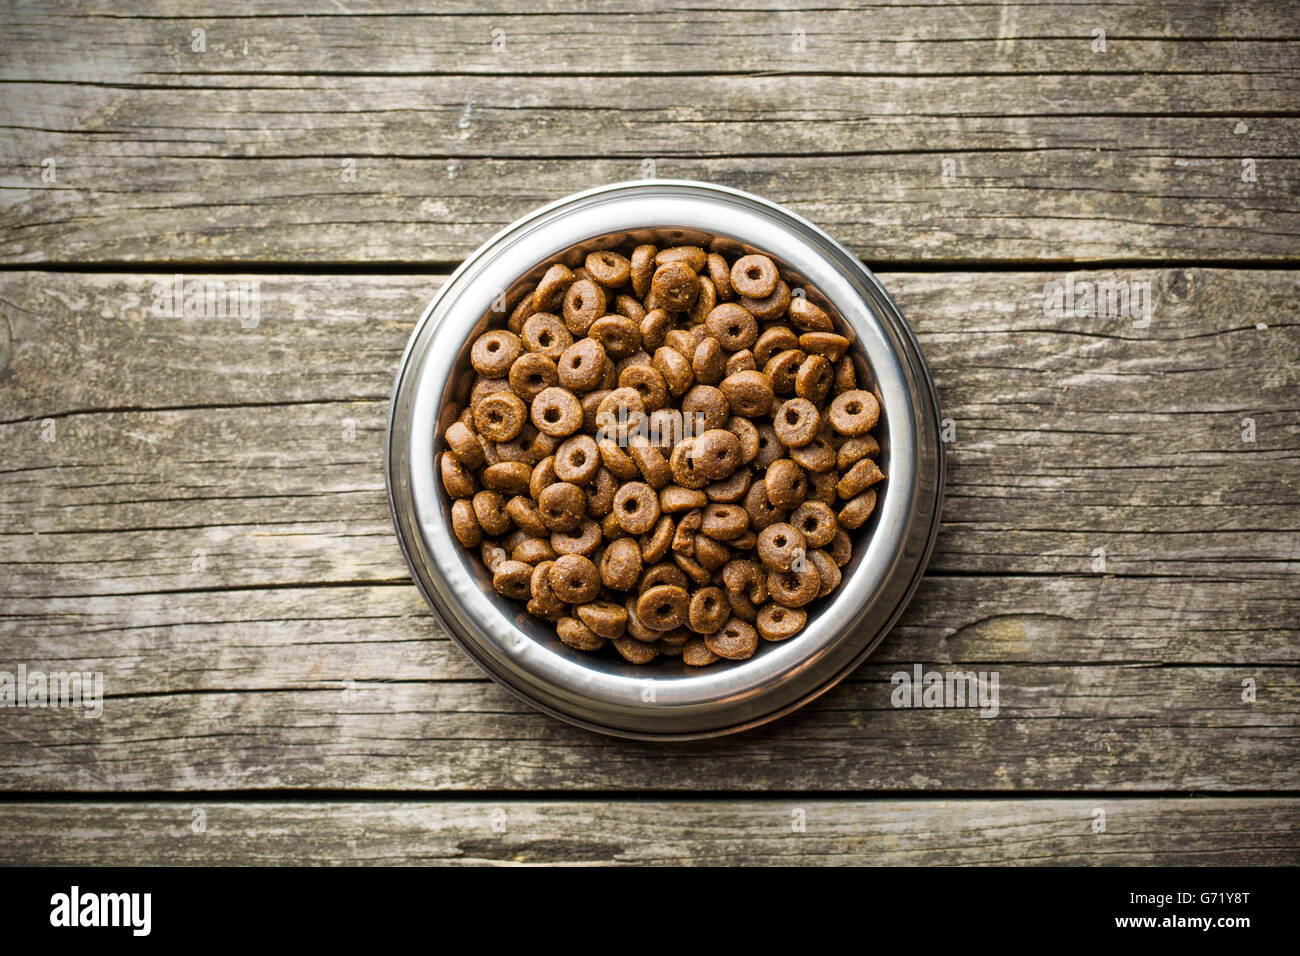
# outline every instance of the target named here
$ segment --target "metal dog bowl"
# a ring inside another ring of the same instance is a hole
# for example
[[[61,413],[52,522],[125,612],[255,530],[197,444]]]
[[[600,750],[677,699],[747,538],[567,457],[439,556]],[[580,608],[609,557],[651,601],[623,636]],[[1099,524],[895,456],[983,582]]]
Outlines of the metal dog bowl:
[[[534,706],[566,721],[609,734],[645,739],[690,739],[728,734],[761,724],[797,708],[837,684],[875,648],[902,612],[920,579],[938,528],[944,476],[944,455],[934,388],[912,332],[876,278],[847,250],[809,222],[757,197],[716,185],[683,181],[643,181],[601,187],[564,198],[514,223],[487,242],[457,269],[418,321],[398,372],[387,426],[386,479],[396,530],[414,579],[446,632],[488,675]],[[875,515],[854,537],[854,552],[837,590],[808,606],[808,625],[784,643],[762,642],[753,658],[692,670],[677,657],[660,657],[647,666],[630,665],[613,654],[576,652],[559,642],[552,624],[529,617],[521,603],[498,597],[476,550],[462,548],[450,530],[450,510],[435,466],[444,431],[464,409],[472,374],[467,357],[472,339],[492,325],[498,325],[551,263],[581,264],[588,252],[629,243],[701,244],[724,252],[760,251],[774,258],[788,282],[827,310],[852,342],[861,377],[879,399],[882,482]]]

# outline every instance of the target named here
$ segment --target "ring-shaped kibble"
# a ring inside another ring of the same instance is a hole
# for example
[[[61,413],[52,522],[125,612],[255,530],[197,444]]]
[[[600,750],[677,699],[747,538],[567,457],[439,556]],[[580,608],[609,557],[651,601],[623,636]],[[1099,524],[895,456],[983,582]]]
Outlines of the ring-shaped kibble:
[[[670,585],[684,589],[688,586],[688,579],[683,571],[673,563],[669,561],[661,561],[645,569],[637,586],[639,592],[643,592],[657,586]]]
[[[480,374],[489,378],[500,378],[505,376],[513,363],[523,350],[520,337],[506,330],[498,329],[486,332],[479,336],[471,347],[470,360],[472,366]]]
[[[541,354],[556,362],[574,342],[573,336],[558,316],[550,313],[536,313],[527,320],[521,329],[521,343],[528,352]]]
[[[548,574],[548,579],[551,589],[558,598],[566,603],[579,605],[587,603],[595,599],[599,592],[600,580],[597,569],[590,559],[580,555],[570,554],[557,557]]]
[[[734,296],[730,281],[730,266],[724,256],[715,252],[708,255],[706,261],[706,270],[715,290],[718,301],[724,301]]]
[[[723,582],[729,592],[744,594],[750,599],[760,603],[766,600],[766,572],[757,561],[746,558],[738,558],[729,562],[722,570]]]
[[[556,456],[551,455],[536,464],[533,468],[529,479],[528,492],[534,499],[540,496],[541,492],[550,485],[560,480],[555,468]]]
[[[856,368],[851,358],[846,355],[833,364],[835,372],[833,391],[836,395],[857,388],[857,377]]]
[[[782,395],[792,394],[795,390],[796,378],[799,367],[806,358],[805,353],[796,349],[781,352],[771,358],[763,369],[764,374],[771,380],[774,393]]]
[[[479,376],[476,381],[471,391],[470,402],[471,412],[483,400],[491,395],[511,392],[508,379],[504,377],[495,379]]]
[[[537,394],[532,401],[531,410],[532,423],[539,431],[557,438],[565,437],[574,433],[581,427],[583,418],[581,405],[577,398],[568,390],[560,387],[548,387]]]
[[[556,623],[556,632],[562,643],[577,650],[588,652],[600,650],[605,646],[606,640],[598,635],[583,622],[575,617],[561,617]]]
[[[583,434],[573,436],[564,441],[556,451],[553,468],[556,476],[559,480],[579,485],[586,485],[594,479],[601,467],[601,460],[595,440],[591,436]]]
[[[484,461],[484,453],[483,448],[474,432],[463,421],[457,421],[448,428],[445,434],[445,438],[451,454],[461,465],[471,468],[480,467]]]
[[[552,312],[559,306],[567,290],[577,278],[567,266],[558,263],[549,267],[543,276],[533,294],[533,304],[536,312]]]
[[[668,387],[661,372],[650,364],[636,364],[625,367],[619,375],[618,384],[619,388],[629,388],[634,390],[640,395],[644,411],[652,412],[663,408],[668,401]]]
[[[813,442],[821,423],[820,415],[815,405],[810,401],[802,398],[792,398],[783,402],[773,415],[773,428],[781,442],[789,448],[798,448]]]
[[[637,665],[648,664],[658,656],[659,652],[656,644],[625,637],[610,642],[616,651],[628,662]]]
[[[660,516],[659,499],[653,488],[642,482],[633,481],[622,484],[615,496],[613,513],[617,516],[618,524],[630,535],[644,534],[654,527]]]
[[[782,280],[778,280],[774,291],[769,296],[758,298],[743,295],[739,303],[760,321],[773,321],[783,316],[786,312],[791,301],[791,292],[789,286]]]
[[[707,571],[712,572],[716,571],[726,564],[731,558],[731,549],[729,545],[698,532],[695,536],[692,557]]]
[[[741,463],[746,465],[752,463],[758,454],[759,446],[759,435],[758,428],[748,419],[733,415],[728,420],[725,426],[731,432],[736,435],[740,443],[741,453]]]
[[[703,508],[700,530],[703,534],[718,541],[732,541],[749,529],[749,517],[744,508],[734,504],[712,502]]]
[[[807,548],[821,549],[830,544],[838,528],[835,514],[828,504],[823,502],[806,500],[791,512],[788,523],[804,536]]]
[[[840,511],[838,517],[839,524],[849,530],[856,530],[864,524],[875,509],[876,501],[876,489],[870,489],[848,501]]]
[[[671,314],[662,309],[655,309],[645,314],[638,324],[643,348],[652,352],[663,345],[667,333],[673,326],[674,320]]]
[[[585,268],[592,279],[609,289],[617,289],[628,283],[630,276],[630,261],[619,253],[609,250],[600,250],[586,255]]]
[[[806,539],[798,528],[787,522],[778,522],[761,530],[758,535],[756,551],[765,569],[783,571],[790,570],[805,559],[807,547]]]
[[[690,579],[698,586],[707,585],[711,579],[711,573],[690,555],[674,551],[672,555],[673,560]]]
[[[661,373],[670,392],[675,396],[684,395],[690,388],[694,380],[694,373],[689,359],[679,350],[668,345],[657,348],[652,357],[652,365]]]
[[[719,481],[714,481],[705,487],[704,492],[708,500],[714,502],[731,504],[743,501],[745,495],[748,491],[754,474],[750,468],[741,466],[736,469],[731,475]]]
[[[543,490],[537,504],[540,519],[549,532],[568,532],[577,528],[585,513],[586,497],[581,488],[570,482],[558,482]]]
[[[732,660],[743,660],[753,656],[757,648],[758,640],[758,632],[747,622],[732,616],[720,630],[712,634],[703,636],[704,642],[708,649],[720,657]]]
[[[766,415],[770,412],[774,398],[774,394],[770,378],[761,372],[754,370],[744,370],[727,376],[721,384],[720,389],[727,401],[729,410],[735,413],[752,419]]]
[[[807,472],[822,474],[834,471],[836,461],[836,453],[834,447],[822,437],[816,437],[806,445],[790,448],[787,453],[792,460]]]
[[[684,587],[666,584],[653,586],[642,592],[638,598],[636,608],[637,617],[647,627],[656,631],[670,631],[685,625],[688,619],[689,596]]]
[[[607,301],[604,290],[598,285],[590,280],[577,280],[569,286],[564,296],[562,308],[562,314],[565,326],[575,336],[586,335],[595,321],[605,314]]]
[[[475,428],[479,434],[490,441],[499,442],[509,441],[519,434],[526,420],[526,407],[521,399],[509,392],[502,392],[491,395],[480,401],[474,409]]]
[[[688,434],[698,437],[708,430],[723,428],[731,415],[730,403],[724,391],[717,387],[706,385],[695,385],[683,396],[681,404],[684,426]]]
[[[753,356],[757,367],[763,367],[776,355],[782,352],[798,349],[798,339],[794,332],[786,326],[778,325],[767,329],[759,336],[752,349]]]
[[[511,558],[532,565],[545,560],[553,560],[558,556],[550,542],[549,537],[526,537],[517,542],[511,552]]]
[[[626,631],[627,636],[638,641],[653,643],[658,641],[663,633],[649,628],[640,618],[637,613],[638,596],[630,596],[625,602],[624,607],[628,616]]]
[[[477,520],[471,500],[461,498],[453,502],[451,510],[451,521],[453,533],[459,542],[465,547],[474,547],[479,545],[482,540],[482,530]]]
[[[690,356],[704,336],[704,331],[702,327],[695,326],[687,328],[673,328],[665,336],[665,346],[675,349],[684,356]]]
[[[689,598],[687,626],[690,630],[699,634],[711,634],[722,628],[730,616],[730,608],[724,592],[719,587],[706,587],[698,590]]]
[[[577,529],[570,532],[553,532],[550,536],[550,545],[557,555],[575,554],[590,558],[596,553],[603,539],[602,529],[595,521],[585,518],[579,522]]]
[[[684,665],[692,668],[705,666],[717,662],[721,658],[709,649],[703,638],[696,638],[687,641],[682,650],[682,660]]]
[[[764,483],[769,501],[778,509],[786,510],[795,508],[805,500],[807,492],[807,479],[802,469],[790,459],[784,458],[770,464],[765,474]]]
[[[681,487],[692,490],[701,490],[709,483],[709,479],[698,471],[695,460],[696,438],[685,438],[674,447],[668,459],[674,482]]]
[[[440,477],[445,490],[452,499],[472,497],[478,489],[472,474],[458,460],[448,453],[443,453],[439,460]]]
[[[585,338],[575,342],[562,353],[557,363],[557,367],[560,385],[573,392],[587,392],[597,388],[601,382],[608,359],[600,343],[590,338]]]
[[[879,405],[874,395],[867,391],[855,389],[841,393],[832,400],[828,414],[831,427],[841,435],[852,436],[863,435],[876,425],[879,413]]]
[[[646,437],[651,444],[668,454],[684,436],[683,419],[679,409],[668,407],[655,410],[648,415]]]
[[[498,562],[493,570],[493,587],[495,591],[505,597],[518,600],[524,600],[530,596],[530,579],[532,567],[522,562],[508,559]]]
[[[766,256],[759,254],[751,254],[739,258],[733,265],[730,271],[730,284],[740,295],[758,299],[764,298],[774,293],[779,276],[774,262]]]
[[[637,299],[627,295],[618,295],[615,299],[613,312],[621,316],[631,319],[639,328],[641,323],[647,317],[647,310]]]
[[[644,402],[638,390],[632,387],[620,387],[610,391],[598,405],[596,418],[598,425],[603,425],[610,433],[614,431],[616,424],[621,427],[626,423],[632,421],[634,417],[645,412]]]
[[[834,328],[832,321],[825,311],[802,296],[792,298],[788,308],[788,313],[791,324],[803,332],[832,332]]]
[[[674,245],[658,252],[655,258],[656,264],[660,266],[673,262],[684,261],[696,274],[705,269],[707,261],[707,254],[704,249],[697,245]]]
[[[726,365],[726,356],[722,346],[716,338],[710,336],[703,339],[697,346],[691,358],[692,368],[696,382],[708,385],[716,385],[725,377]]]
[[[820,583],[817,597],[826,597],[838,587],[842,577],[841,569],[824,550],[815,549],[810,551],[807,556],[817,571]]]
[[[757,322],[754,316],[744,308],[736,303],[723,303],[710,310],[705,322],[707,334],[717,339],[725,350],[733,352],[749,349],[756,343],[758,332]]]
[[[757,615],[756,626],[759,636],[768,641],[777,642],[789,639],[803,629],[807,619],[807,613],[801,608],[788,608],[772,602],[760,608]]]
[[[616,360],[632,355],[641,348],[641,339],[638,323],[629,317],[612,315],[606,315],[593,321],[587,333],[590,337],[600,342],[608,355]]]
[[[615,438],[607,436],[597,440],[597,445],[602,461],[603,466],[620,482],[633,481],[641,475],[635,462],[619,444]]]
[[[751,350],[745,349],[731,354],[728,358],[725,371],[724,379],[740,372],[757,371],[757,366]]]
[[[485,489],[475,494],[471,500],[478,523],[487,535],[497,537],[505,534],[510,528],[512,523],[505,509],[505,499],[500,492]]]
[[[820,586],[820,576],[811,561],[805,560],[798,570],[771,570],[768,576],[768,590],[773,601],[786,607],[797,608],[805,605],[817,597]]]
[[[674,530],[674,525],[672,519],[666,515],[662,515],[660,520],[650,532],[639,537],[639,542],[644,563],[653,563],[662,560],[669,550]]]
[[[708,428],[696,439],[694,447],[694,460],[695,470],[711,482],[724,479],[731,475],[741,463],[741,452],[740,441],[733,432],[721,427]]]
[[[711,279],[706,276],[701,276],[698,280],[698,294],[688,313],[690,320],[694,323],[702,323],[716,306],[718,302],[715,288]]]
[[[838,478],[837,474],[833,469],[826,472],[808,472],[807,476],[809,484],[808,491],[805,500],[820,501],[834,507],[837,501],[836,486]]]
[[[596,432],[596,418],[599,404],[607,394],[609,390],[597,389],[581,394],[580,400],[583,410],[583,429],[588,432]]]
[[[708,503],[708,499],[703,491],[695,489],[689,489],[676,484],[672,484],[660,490],[661,513],[670,514],[687,512],[697,509],[701,509]]]
[[[576,607],[576,615],[584,624],[596,634],[607,639],[621,638],[627,629],[628,615],[624,608],[610,601],[595,601]]]
[[[832,365],[823,355],[807,355],[795,374],[794,389],[796,396],[806,399],[816,404],[824,402],[831,389],[834,375]]]
[[[606,548],[600,560],[600,575],[605,586],[614,590],[629,590],[636,586],[642,573],[643,565],[641,549],[634,538],[620,538],[610,543]]]
[[[643,298],[650,292],[652,279],[655,269],[655,257],[657,253],[657,249],[654,245],[644,244],[636,247],[630,259],[630,267],[629,278],[636,296]]]
[[[851,499],[883,480],[885,476],[881,472],[875,461],[869,458],[864,458],[855,463],[841,478],[837,486],[837,493],[841,499]]]
[[[493,448],[500,461],[520,461],[532,465],[553,453],[558,442],[556,438],[540,431],[526,421],[519,434],[509,441],[493,443]]]
[[[744,506],[750,519],[750,526],[757,532],[777,522],[784,520],[786,512],[776,507],[769,499],[765,480],[754,480],[745,498]]]
[[[535,500],[523,494],[519,494],[512,497],[507,501],[506,508],[507,513],[516,526],[526,532],[535,535],[548,534],[549,530],[543,522]]]
[[[518,357],[509,369],[508,378],[511,388],[524,402],[529,403],[542,390],[559,384],[558,373],[554,360],[538,352],[526,352]]]
[[[595,476],[587,493],[588,500],[587,509],[589,514],[595,518],[602,518],[611,513],[618,483],[612,474],[602,464],[597,470]]]
[[[699,280],[695,271],[684,261],[678,260],[659,266],[655,271],[651,280],[650,296],[655,305],[671,311],[686,311],[694,302],[699,292]]]
[[[514,307],[507,321],[508,330],[517,334],[521,334],[521,330],[529,317],[534,314],[536,310],[534,305],[533,296],[534,288],[530,288]]]

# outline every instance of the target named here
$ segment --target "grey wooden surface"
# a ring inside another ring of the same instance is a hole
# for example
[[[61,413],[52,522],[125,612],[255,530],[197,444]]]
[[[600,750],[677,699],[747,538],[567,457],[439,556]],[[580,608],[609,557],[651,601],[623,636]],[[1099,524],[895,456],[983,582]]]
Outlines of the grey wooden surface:
[[[0,862],[45,858],[58,836],[96,862],[506,862],[1295,863],[1300,773],[1296,568],[1300,553],[1300,417],[1298,51],[1287,3],[825,5],[756,2],[724,9],[693,1],[649,13],[632,4],[440,4],[434,13],[392,3],[349,11],[278,2],[242,9],[157,1],[123,13],[104,3],[5,4],[0,21],[0,667],[102,671],[107,699],[98,720],[50,709],[0,710]],[[433,623],[408,577],[388,521],[380,462],[389,389],[414,319],[460,256],[532,206],[590,185],[641,176],[706,178],[758,192],[809,216],[877,268],[919,336],[952,428],[947,506],[931,569],[901,623],[863,669],[810,707],[763,729],[726,740],[671,746],[606,740],[535,713],[480,675]],[[916,664],[1000,672],[1001,712],[894,709],[889,677]],[[259,323],[155,316],[152,287],[175,275],[259,284]],[[1057,316],[1044,309],[1045,284],[1067,279],[1151,283],[1151,318]],[[192,29],[205,29],[205,53],[190,50]]]

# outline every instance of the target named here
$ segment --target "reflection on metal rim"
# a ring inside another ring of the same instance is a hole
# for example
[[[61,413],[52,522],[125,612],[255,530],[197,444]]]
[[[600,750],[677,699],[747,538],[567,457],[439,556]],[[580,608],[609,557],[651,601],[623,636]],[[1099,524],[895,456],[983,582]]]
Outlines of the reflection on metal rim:
[[[885,290],[851,253],[804,219],[755,196],[705,183],[650,180],[602,187],[562,199],[510,225],[469,257],[441,289],[415,328],[398,373],[388,423],[385,476],[397,534],[416,583],[446,631],[485,672],[529,703],[566,721],[606,733],[645,739],[691,739],[737,732],[786,714],[834,686],[876,647],[907,604],[921,576],[937,533],[943,488],[944,457],[936,395],[915,338]],[[443,431],[460,415],[468,388],[468,344],[554,262],[580,263],[587,252],[631,241],[761,251],[775,259],[792,284],[826,308],[852,342],[856,360],[881,404],[881,465],[887,476],[874,513],[835,592],[809,606],[809,625],[791,640],[762,646],[750,660],[716,665],[695,672],[668,656],[640,668],[609,655],[577,652],[558,642],[551,624],[528,617],[520,604],[497,597],[476,553],[462,548],[453,536],[435,465]]]

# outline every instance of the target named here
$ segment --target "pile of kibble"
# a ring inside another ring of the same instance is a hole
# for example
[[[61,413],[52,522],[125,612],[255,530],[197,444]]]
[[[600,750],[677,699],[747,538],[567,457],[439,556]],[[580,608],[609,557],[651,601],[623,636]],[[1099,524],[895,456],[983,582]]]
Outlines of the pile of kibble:
[[[578,269],[553,264],[500,328],[480,335],[470,347],[474,378],[467,409],[446,432],[440,467],[456,537],[465,547],[478,547],[498,593],[525,602],[528,613],[555,623],[559,639],[576,650],[599,651],[608,641],[626,661],[642,664],[660,655],[678,655],[690,667],[751,657],[761,639],[783,641],[805,627],[808,603],[835,590],[854,546],[848,533],[860,528],[875,509],[879,446],[870,433],[878,420],[878,401],[858,381],[847,338],[837,333],[827,312],[789,287],[770,258],[755,253],[729,259],[696,246],[639,245],[628,257],[611,250],[592,252]]]

